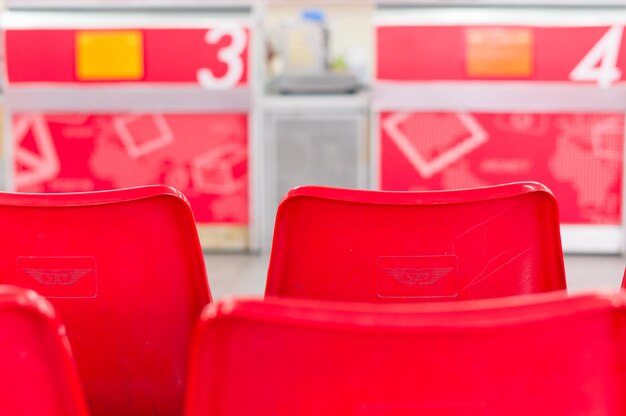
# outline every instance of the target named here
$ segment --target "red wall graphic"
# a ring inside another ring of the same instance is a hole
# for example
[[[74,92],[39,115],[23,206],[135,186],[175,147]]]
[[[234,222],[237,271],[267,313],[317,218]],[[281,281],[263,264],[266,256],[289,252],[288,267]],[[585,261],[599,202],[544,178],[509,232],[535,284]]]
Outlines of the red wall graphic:
[[[377,31],[377,80],[403,82],[445,80],[500,80],[574,82],[595,83],[604,87],[626,82],[626,38],[623,26],[576,27],[486,26],[378,26]]]
[[[576,224],[621,224],[622,175],[623,169],[624,115],[620,113],[610,114],[554,114],[436,113],[409,113],[382,113],[380,117],[380,187],[385,190],[424,190],[464,188],[527,180],[534,180],[546,184],[555,194],[559,203],[562,222]]]
[[[139,33],[142,40],[142,57],[145,69],[141,79],[121,82],[144,83],[173,83],[202,84],[207,88],[217,88],[221,89],[247,85],[249,66],[248,56],[250,41],[250,31],[244,27],[231,25],[227,27],[183,29],[133,29]],[[5,33],[5,45],[7,76],[10,83],[74,83],[91,84],[101,82],[80,80],[77,74],[77,39],[81,32],[102,33],[115,33],[115,30],[91,30],[85,31],[65,29],[53,30],[15,30],[7,29]]]
[[[102,190],[152,184],[163,184],[175,187],[187,196],[193,208],[196,220],[200,223],[248,224],[248,161],[249,155],[247,114],[16,114],[12,118],[15,150],[14,170],[17,192],[65,192]]]

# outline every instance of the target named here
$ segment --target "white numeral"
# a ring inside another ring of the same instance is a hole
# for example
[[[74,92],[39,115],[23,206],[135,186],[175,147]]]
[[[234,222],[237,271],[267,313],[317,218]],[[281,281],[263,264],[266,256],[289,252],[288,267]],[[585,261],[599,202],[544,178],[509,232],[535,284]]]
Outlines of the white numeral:
[[[617,67],[617,63],[623,31],[623,26],[614,26],[609,29],[580,62],[570,74],[570,79],[574,81],[596,81],[598,85],[604,88],[608,87],[621,78],[621,70]]]
[[[226,37],[231,37],[231,43],[218,52],[218,59],[227,65],[228,69],[224,76],[217,78],[209,68],[202,68],[197,71],[197,79],[201,86],[208,89],[227,89],[236,86],[243,74],[244,70],[244,64],[241,55],[245,50],[247,42],[245,30],[239,27],[220,27],[211,29],[205,34],[205,41],[209,44],[215,44]]]

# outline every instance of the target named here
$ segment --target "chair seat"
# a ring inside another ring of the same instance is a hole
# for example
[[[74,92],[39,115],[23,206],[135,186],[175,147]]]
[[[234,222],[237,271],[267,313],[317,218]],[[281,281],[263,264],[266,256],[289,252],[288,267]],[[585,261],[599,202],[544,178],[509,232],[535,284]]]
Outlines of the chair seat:
[[[316,187],[297,188],[288,193],[278,208],[266,290],[266,296],[339,301],[390,303],[481,299],[562,290],[566,288],[557,204],[555,198],[545,186],[532,181],[481,188],[451,191],[399,192],[371,191]]]
[[[88,416],[87,409],[65,331],[52,306],[43,298],[32,291],[4,285],[0,285],[0,415],[21,416],[43,415],[48,416]]]
[[[186,416],[292,415],[307,416],[320,415],[405,416],[411,415],[446,416],[527,415],[616,416],[626,414],[626,403],[623,398],[626,381],[623,345],[626,338],[626,295],[582,295],[569,298],[562,292],[473,301],[424,304],[383,305],[325,302],[295,299],[231,300],[209,306],[204,311],[193,346]]]
[[[190,336],[202,308],[211,301],[203,257],[191,209],[184,196],[170,187],[151,186],[121,190],[72,194],[0,194],[0,226],[3,236],[0,246],[0,282],[22,286],[35,290],[52,302],[66,326],[92,416],[129,415],[138,416],[173,415],[182,413]]]

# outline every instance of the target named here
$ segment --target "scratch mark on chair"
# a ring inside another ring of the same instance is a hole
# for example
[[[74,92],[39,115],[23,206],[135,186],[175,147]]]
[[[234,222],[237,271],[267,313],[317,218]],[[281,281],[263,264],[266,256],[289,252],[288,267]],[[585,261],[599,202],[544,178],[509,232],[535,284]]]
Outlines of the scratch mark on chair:
[[[514,247],[503,252],[491,260],[487,264],[479,274],[466,286],[461,289],[461,292],[466,290],[482,282],[489,277],[509,264],[513,262],[531,250],[529,248],[510,258],[499,266],[483,276],[483,274],[489,267],[493,263],[497,261],[504,256],[510,252],[514,250]]]
[[[460,239],[462,237],[468,234],[469,234],[478,228],[483,226],[491,222],[495,219],[504,215],[509,211],[511,210],[511,207],[508,207],[508,208],[504,210],[493,215],[477,224],[474,225],[470,228],[465,230],[461,233],[454,237],[454,240]]]

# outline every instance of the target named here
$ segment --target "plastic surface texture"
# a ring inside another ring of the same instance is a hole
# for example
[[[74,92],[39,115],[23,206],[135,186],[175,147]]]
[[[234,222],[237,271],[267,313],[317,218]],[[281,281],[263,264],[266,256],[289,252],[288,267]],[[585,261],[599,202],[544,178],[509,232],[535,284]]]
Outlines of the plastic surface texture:
[[[614,416],[626,414],[624,359],[625,324],[624,295],[605,296],[585,295],[569,298],[562,292],[545,294],[463,302],[390,305],[323,302],[293,299],[244,300],[219,303],[205,309],[193,346],[186,416],[284,415],[433,416],[541,415]]]
[[[190,336],[194,325],[202,309],[210,300],[204,260],[190,206],[183,195],[169,187],[151,186],[123,190],[75,194],[0,194],[0,227],[2,234],[0,257],[0,278],[3,282],[30,288],[50,299],[66,326],[92,416],[107,415],[173,415],[182,413]]]
[[[545,186],[532,182],[525,182],[465,190],[426,192],[386,192],[313,187],[296,188],[288,193],[278,208],[266,290],[266,296],[303,298],[323,300],[369,302],[404,302],[479,299],[560,290],[566,287],[556,199]]]
[[[87,410],[80,384],[65,332],[65,330],[50,304],[34,292],[10,286],[0,286],[0,414],[14,416],[88,416]]]

